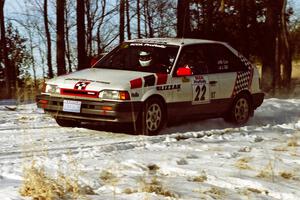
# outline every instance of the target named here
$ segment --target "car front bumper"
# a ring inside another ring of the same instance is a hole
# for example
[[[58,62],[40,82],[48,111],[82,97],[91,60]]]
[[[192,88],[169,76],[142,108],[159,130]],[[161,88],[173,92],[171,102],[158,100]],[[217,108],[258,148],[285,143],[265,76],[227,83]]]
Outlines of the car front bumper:
[[[54,97],[45,94],[41,94],[36,96],[37,106],[44,109],[46,113],[50,114],[55,118],[59,118],[70,119],[85,122],[83,121],[94,122],[111,122],[122,123],[135,122],[140,111],[142,107],[142,102],[125,102],[107,101],[80,99],[69,97]],[[68,100],[79,101],[81,102],[81,106],[80,113],[67,112],[63,111],[63,104],[64,100]]]

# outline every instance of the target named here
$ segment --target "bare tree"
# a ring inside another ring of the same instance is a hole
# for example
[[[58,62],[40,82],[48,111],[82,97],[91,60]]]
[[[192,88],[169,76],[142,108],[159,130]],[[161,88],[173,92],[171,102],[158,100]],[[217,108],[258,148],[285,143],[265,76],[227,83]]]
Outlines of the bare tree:
[[[129,41],[131,38],[131,34],[130,19],[130,11],[129,4],[129,0],[125,0],[126,6],[126,20],[127,24],[126,22],[127,30],[127,37]]]
[[[70,22],[71,14],[71,5],[72,1],[68,1],[70,2],[67,2],[65,12],[66,15],[65,20],[65,35],[66,51],[66,56],[68,64],[68,71],[71,72],[72,72],[72,66],[73,62],[71,56],[72,53],[71,52],[70,35],[70,28],[71,28],[69,24]]]
[[[51,34],[49,28],[48,11],[48,0],[44,0],[44,20],[45,32],[47,43],[47,57],[48,73],[48,77],[51,78],[55,75],[53,73],[52,62],[52,49],[51,38]]]
[[[280,19],[280,25],[281,23],[280,30],[280,37],[282,41],[282,49],[283,55],[282,53],[283,72],[282,81],[283,87],[290,89],[291,85],[292,64],[292,57],[290,49],[290,37],[287,25],[286,14],[286,12],[287,0],[282,0],[281,4],[282,4],[281,14]]]
[[[0,0],[0,19],[1,39],[1,60],[4,64],[5,70],[5,79],[6,89],[6,93],[5,97],[10,97],[12,96],[12,92],[11,87],[13,87],[12,80],[12,71],[9,65],[9,61],[7,52],[8,52],[6,43],[5,28],[4,9],[5,0]]]
[[[120,15],[119,13],[120,17],[119,33],[120,43],[122,43],[124,41],[125,37],[124,38],[125,22],[125,0],[120,0],[120,11],[119,9]]]
[[[190,14],[189,5],[189,1],[185,0],[178,0],[177,7],[177,37],[183,37],[188,35],[190,31]]]
[[[78,69],[83,69],[87,67],[86,64],[87,60],[86,51],[85,44],[86,46],[85,37],[86,39],[85,22],[85,1],[83,0],[77,0],[77,39],[78,57]]]
[[[136,5],[137,11],[137,30],[138,36],[137,34],[138,38],[141,38],[141,21],[140,6],[140,0],[137,0],[137,7]]]
[[[64,24],[65,20],[65,0],[59,0],[55,1],[57,2],[57,21],[56,25],[57,29],[57,74],[60,75],[64,74],[66,73],[65,50],[65,28]]]

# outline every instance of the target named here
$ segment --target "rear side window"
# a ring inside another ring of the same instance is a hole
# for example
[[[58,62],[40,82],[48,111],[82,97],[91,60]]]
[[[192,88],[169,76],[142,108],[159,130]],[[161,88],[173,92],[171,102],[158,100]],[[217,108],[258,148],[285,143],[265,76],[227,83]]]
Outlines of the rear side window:
[[[242,62],[239,57],[236,56],[233,52],[223,45],[219,44],[208,44],[210,45],[206,45],[207,50],[206,52],[208,53],[207,56],[209,58],[209,62],[210,64],[209,69],[210,73],[224,73],[228,72],[245,71],[246,69],[245,65]]]

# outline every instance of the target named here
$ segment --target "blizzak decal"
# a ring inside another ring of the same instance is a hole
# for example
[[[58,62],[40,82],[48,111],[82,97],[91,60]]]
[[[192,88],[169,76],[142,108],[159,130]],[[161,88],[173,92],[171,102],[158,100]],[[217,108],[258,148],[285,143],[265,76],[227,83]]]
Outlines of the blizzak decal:
[[[79,81],[79,82],[75,84],[74,89],[77,90],[85,90],[87,86],[92,82],[89,81]]]
[[[237,72],[237,77],[235,83],[235,84],[233,92],[232,97],[236,96],[239,92],[243,90],[247,90],[250,89],[252,82],[253,72],[253,68],[252,64],[242,55],[240,54],[238,55],[243,64],[248,68],[248,70],[243,72]]]
[[[154,75],[148,75],[150,76],[145,76],[144,79],[145,83],[144,81],[144,87],[154,86],[155,84],[156,79]]]
[[[168,75],[166,74],[162,74],[158,73],[156,74],[157,78],[157,85],[163,85],[167,83]]]
[[[175,84],[177,85],[166,85],[158,86],[156,87],[158,91],[171,90],[180,90],[181,89],[181,85],[179,84]]]

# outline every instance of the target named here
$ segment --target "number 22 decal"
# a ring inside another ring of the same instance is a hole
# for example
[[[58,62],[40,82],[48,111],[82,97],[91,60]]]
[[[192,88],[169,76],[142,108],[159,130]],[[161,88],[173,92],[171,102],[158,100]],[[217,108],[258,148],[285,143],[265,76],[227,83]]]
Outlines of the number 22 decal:
[[[205,96],[206,92],[207,88],[206,90],[206,85],[202,85],[202,87],[199,85],[198,85],[195,90],[196,92],[196,96],[194,100],[195,101],[205,101]]]
[[[208,77],[204,76],[195,76],[193,81],[192,88],[192,103],[193,105],[209,103],[210,102],[210,98],[209,93],[210,95],[209,81]]]

